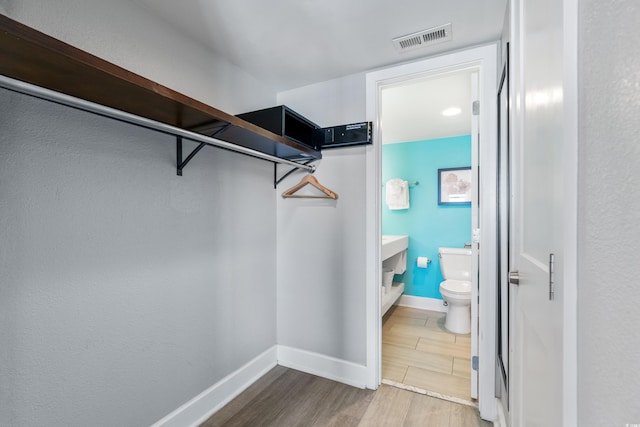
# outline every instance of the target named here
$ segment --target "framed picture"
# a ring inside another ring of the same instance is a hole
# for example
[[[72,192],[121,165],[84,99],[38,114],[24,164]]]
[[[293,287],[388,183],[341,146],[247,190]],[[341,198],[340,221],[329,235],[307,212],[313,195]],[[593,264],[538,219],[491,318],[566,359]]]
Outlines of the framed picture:
[[[438,205],[471,205],[472,190],[471,167],[460,167],[458,168],[448,168],[438,169]]]

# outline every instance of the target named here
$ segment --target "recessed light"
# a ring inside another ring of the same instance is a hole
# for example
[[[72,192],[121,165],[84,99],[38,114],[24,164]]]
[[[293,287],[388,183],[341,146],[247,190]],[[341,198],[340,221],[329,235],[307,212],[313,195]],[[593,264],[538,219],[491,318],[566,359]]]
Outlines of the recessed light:
[[[442,111],[442,115],[447,116],[454,116],[459,114],[463,111],[460,108],[456,107],[451,107]]]

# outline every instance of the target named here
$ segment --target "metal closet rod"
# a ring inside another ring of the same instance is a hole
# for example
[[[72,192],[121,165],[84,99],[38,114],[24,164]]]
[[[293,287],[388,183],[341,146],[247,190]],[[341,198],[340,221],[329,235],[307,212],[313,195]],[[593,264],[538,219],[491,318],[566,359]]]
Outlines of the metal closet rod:
[[[78,98],[61,93],[28,83],[0,75],[0,87],[16,92],[42,99],[103,116],[164,133],[228,150],[280,164],[286,164],[298,169],[303,169],[311,173],[315,172],[315,165],[306,165],[264,153],[248,148],[193,132],[170,125]]]

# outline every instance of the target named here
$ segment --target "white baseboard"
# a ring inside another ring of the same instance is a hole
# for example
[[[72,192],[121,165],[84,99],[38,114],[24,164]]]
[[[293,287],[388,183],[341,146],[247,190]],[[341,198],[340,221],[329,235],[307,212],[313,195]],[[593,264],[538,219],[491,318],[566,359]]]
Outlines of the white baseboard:
[[[278,364],[287,367],[364,389],[367,382],[366,366],[316,353],[284,346],[274,346],[240,368],[155,423],[150,427],[182,427],[187,426],[194,427],[198,426],[274,367]]]
[[[277,365],[278,353],[277,346],[273,346],[243,366],[166,416],[152,425],[152,427],[171,427],[198,426],[208,419],[211,415],[220,409],[270,370]]]
[[[398,301],[396,305],[402,306],[421,309],[433,311],[443,312],[447,312],[447,307],[443,305],[443,300],[435,298],[422,297],[406,295],[402,295]]]
[[[367,381],[367,373],[366,366],[357,364],[328,356],[316,353],[280,345],[278,348],[278,364],[287,367],[336,381],[356,387],[365,388]]]

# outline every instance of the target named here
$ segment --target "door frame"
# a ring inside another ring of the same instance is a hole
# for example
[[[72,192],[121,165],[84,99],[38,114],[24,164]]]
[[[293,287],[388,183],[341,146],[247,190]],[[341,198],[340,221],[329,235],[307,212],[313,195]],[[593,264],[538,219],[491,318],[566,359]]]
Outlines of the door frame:
[[[374,144],[366,147],[366,294],[366,353],[367,387],[376,390],[381,380],[381,325],[379,292],[381,256],[381,169],[382,151],[380,142],[380,91],[382,86],[430,74],[435,74],[463,68],[477,68],[480,72],[480,121],[479,126],[482,137],[478,152],[480,169],[479,174],[479,226],[481,234],[482,253],[495,254],[497,246],[496,212],[497,125],[495,95],[497,91],[497,44],[490,44],[371,72],[366,74],[366,118],[374,123]],[[479,300],[483,302],[479,307],[479,338],[478,353],[479,357],[478,400],[480,413],[483,418],[493,421],[497,416],[497,405],[494,393],[495,365],[495,301],[497,276],[495,255],[481,256],[479,260]]]
[[[502,408],[504,422],[507,422],[510,408],[509,403],[509,398],[512,393],[509,380],[510,376],[511,336],[512,317],[510,289],[508,274],[510,262],[511,222],[511,157],[510,112],[509,43],[507,42],[504,51],[502,64],[500,68],[500,79],[498,85],[497,100],[498,112],[498,178],[498,246],[497,257],[498,265],[496,325],[496,395]]]

